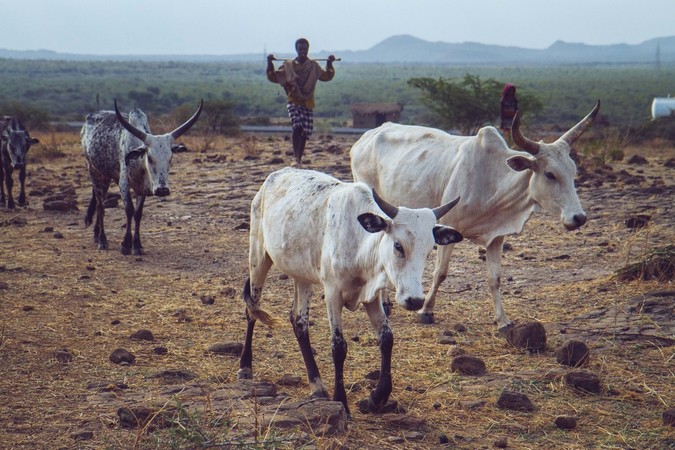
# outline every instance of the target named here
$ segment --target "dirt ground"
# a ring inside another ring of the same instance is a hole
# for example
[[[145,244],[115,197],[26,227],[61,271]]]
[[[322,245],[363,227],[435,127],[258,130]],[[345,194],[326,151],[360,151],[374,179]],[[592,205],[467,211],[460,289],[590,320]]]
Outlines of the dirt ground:
[[[364,311],[343,312],[349,351],[344,370],[352,416],[345,434],[329,437],[311,429],[294,430],[259,427],[256,402],[242,400],[208,408],[209,393],[237,380],[238,358],[207,351],[213,344],[242,342],[246,326],[240,292],[247,273],[248,214],[250,202],[266,175],[291,162],[289,141],[278,135],[223,139],[185,138],[190,151],[174,155],[169,198],[147,199],[142,226],[144,256],[123,256],[119,251],[125,219],[121,206],[106,210],[106,228],[111,250],[101,252],[94,247],[91,228],[84,228],[83,219],[91,190],[77,134],[34,135],[64,155],[29,154],[28,208],[0,209],[0,448],[467,448],[567,449],[606,448],[675,448],[675,428],[663,425],[662,412],[675,405],[673,295],[672,281],[616,281],[614,271],[675,240],[675,169],[664,166],[675,150],[665,145],[626,149],[626,158],[606,169],[582,173],[578,191],[590,220],[580,231],[566,232],[556,218],[537,212],[520,236],[508,237],[503,262],[503,292],[506,311],[515,322],[540,321],[547,330],[547,350],[536,355],[513,347],[495,330],[480,248],[466,241],[457,245],[448,278],[439,295],[434,326],[417,324],[415,315],[395,308],[390,319],[395,338],[393,364],[394,398],[405,410],[408,426],[384,416],[361,414],[355,404],[368,395],[367,373],[379,368],[379,350]],[[309,392],[302,360],[289,322],[272,330],[258,326],[254,342],[254,380],[276,382],[284,376],[299,377],[300,383],[277,386],[291,400],[303,399]],[[204,392],[204,409],[166,429],[121,428],[118,409],[142,398],[150,401],[169,386],[188,383]],[[594,395],[575,392],[562,379],[570,369],[556,363],[555,349],[573,336],[584,340],[592,350],[587,370],[600,376],[603,392]],[[305,165],[350,181],[349,148],[357,137],[319,135],[309,142]],[[333,373],[326,313],[317,286],[310,332],[324,380],[331,390]],[[264,293],[267,308],[278,317],[287,318],[293,283],[273,268]],[[449,345],[438,340],[449,334],[459,347],[486,362],[487,374],[477,378],[450,371]],[[495,402],[504,389],[525,393],[536,407],[532,412],[499,409]],[[113,364],[108,357],[120,347],[137,357],[131,365]],[[577,428],[567,431],[557,428],[553,420],[563,414],[578,418]],[[168,381],[156,374],[169,370],[193,374],[192,381]],[[651,216],[646,228],[629,229],[624,221],[638,215]],[[45,210],[44,203],[55,200],[65,201],[65,211]],[[152,331],[154,341],[129,338],[140,329]],[[647,298],[661,299],[657,315],[644,305]],[[644,165],[627,163],[634,153],[646,157]]]

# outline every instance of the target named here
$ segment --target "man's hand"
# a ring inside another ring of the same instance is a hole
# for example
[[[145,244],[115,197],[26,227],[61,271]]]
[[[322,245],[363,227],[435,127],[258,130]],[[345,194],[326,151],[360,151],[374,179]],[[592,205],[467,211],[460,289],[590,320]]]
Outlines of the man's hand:
[[[327,59],[328,63],[332,63],[336,59],[334,55],[329,55]]]
[[[268,64],[269,63],[270,63],[275,60],[275,56],[273,54],[269,54],[267,57]]]

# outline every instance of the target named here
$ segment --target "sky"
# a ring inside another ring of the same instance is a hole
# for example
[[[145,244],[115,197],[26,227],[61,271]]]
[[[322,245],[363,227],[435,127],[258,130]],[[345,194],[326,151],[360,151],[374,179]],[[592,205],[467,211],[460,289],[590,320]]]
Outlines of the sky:
[[[407,34],[427,41],[453,43],[472,42],[537,49],[546,48],[558,40],[595,45],[620,44],[637,44],[653,38],[675,35],[675,0],[306,0],[20,0],[1,0],[0,48],[11,50],[48,50],[67,53],[109,55],[231,55],[251,53],[294,53],[293,44],[298,37],[306,37],[311,43],[310,53],[325,50],[339,54],[339,50],[365,50],[394,35]]]

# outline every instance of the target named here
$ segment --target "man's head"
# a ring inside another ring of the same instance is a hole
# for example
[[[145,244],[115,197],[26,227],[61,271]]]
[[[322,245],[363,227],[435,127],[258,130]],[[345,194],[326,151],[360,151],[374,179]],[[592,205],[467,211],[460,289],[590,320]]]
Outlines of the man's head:
[[[299,38],[295,43],[295,48],[298,56],[297,59],[298,61],[303,62],[307,59],[309,48],[309,44],[308,40],[304,38]]]

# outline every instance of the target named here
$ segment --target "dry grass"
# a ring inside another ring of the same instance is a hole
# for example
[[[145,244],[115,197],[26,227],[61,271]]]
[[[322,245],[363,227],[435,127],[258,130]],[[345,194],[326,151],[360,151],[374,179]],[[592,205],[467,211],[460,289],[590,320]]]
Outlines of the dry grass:
[[[247,233],[234,229],[247,220],[250,200],[267,173],[283,166],[266,163],[283,155],[290,144],[279,137],[221,139],[202,149],[199,136],[182,139],[191,152],[175,155],[171,181],[173,194],[168,200],[148,199],[142,228],[147,256],[123,257],[114,244],[122,239],[123,209],[107,211],[106,221],[111,251],[96,251],[82,221],[90,190],[76,135],[54,135],[55,144],[65,156],[29,161],[28,191],[76,186],[80,213],[43,212],[40,197],[30,196],[28,209],[0,212],[0,292],[4,313],[0,321],[0,440],[5,448],[227,448],[297,448],[304,441],[321,448],[372,448],[391,449],[440,448],[439,435],[447,435],[452,449],[492,448],[495,440],[503,436],[514,449],[666,448],[675,446],[675,431],[662,425],[661,412],[675,403],[673,369],[674,349],[648,340],[622,341],[613,329],[599,330],[588,343],[593,350],[589,368],[603,380],[602,395],[580,395],[565,386],[553,350],[579,326],[587,329],[598,324],[571,319],[604,308],[621,308],[630,299],[655,291],[672,290],[672,281],[617,281],[612,273],[674,239],[672,197],[644,196],[637,187],[607,182],[600,188],[580,187],[580,194],[591,219],[583,230],[565,234],[551,216],[535,215],[521,236],[507,238],[513,249],[504,254],[503,294],[508,315],[519,322],[539,319],[549,331],[548,351],[534,355],[513,348],[495,331],[485,278],[485,268],[474,245],[467,243],[457,246],[448,279],[438,297],[435,326],[417,325],[413,315],[396,308],[390,320],[395,334],[393,397],[412,415],[426,419],[423,440],[408,440],[411,431],[390,426],[381,416],[359,414],[355,404],[370,391],[364,375],[379,367],[379,349],[363,311],[343,312],[349,347],[344,380],[354,388],[348,395],[354,417],[345,436],[329,438],[314,430],[295,432],[241,425],[261,414],[255,403],[240,401],[215,409],[209,395],[224,383],[235,381],[238,360],[205,353],[214,343],[243,340],[245,322],[239,293],[247,270]],[[203,390],[198,413],[177,401],[159,403],[164,410],[172,412],[175,426],[155,432],[119,429],[116,411],[136,395],[154,399],[166,384],[150,376],[169,368],[194,371]],[[285,374],[302,376],[301,386],[281,388],[293,400],[308,395],[304,366],[289,323],[271,330],[258,326],[254,343],[254,378],[275,381]],[[308,144],[310,166],[348,179],[348,149],[354,138],[318,138]],[[457,322],[468,328],[456,337],[459,346],[485,361],[489,372],[484,377],[467,377],[451,372],[447,348],[436,339]],[[317,287],[313,306],[311,335],[325,383],[332,386],[329,327]],[[273,268],[265,290],[265,302],[275,317],[287,317],[293,285]],[[527,393],[537,409],[526,413],[497,409],[495,400],[504,388]],[[621,223],[626,216],[646,211],[653,216],[648,228],[632,234]],[[127,367],[110,364],[107,356],[120,346],[136,354],[136,363]],[[640,170],[672,186],[674,177],[655,160]],[[557,430],[552,420],[562,413],[580,417],[577,430]],[[98,394],[86,385],[95,382],[124,383],[129,389]],[[155,342],[131,341],[129,334],[147,328],[155,334]],[[473,411],[460,408],[460,401],[484,400],[486,405]],[[60,363],[53,352],[66,348],[74,357],[70,363]],[[94,438],[77,442],[71,435],[80,430],[93,430]],[[340,145],[342,153],[320,151],[330,145]],[[200,302],[205,295],[216,298],[212,306]],[[169,350],[164,356],[152,352],[159,345]],[[244,160],[253,151],[258,159]]]

